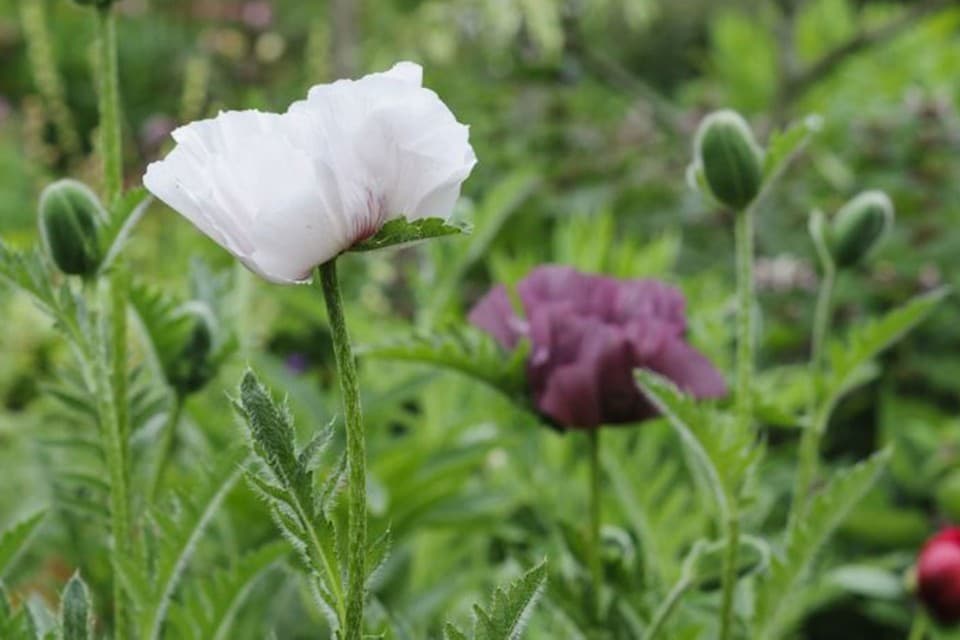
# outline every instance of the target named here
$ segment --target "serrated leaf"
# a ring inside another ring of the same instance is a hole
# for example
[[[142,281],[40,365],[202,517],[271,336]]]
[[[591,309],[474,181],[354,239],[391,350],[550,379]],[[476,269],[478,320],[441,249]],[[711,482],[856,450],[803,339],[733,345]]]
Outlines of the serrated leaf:
[[[707,409],[705,405],[684,394],[669,380],[651,371],[637,369],[634,373],[639,389],[669,422],[682,441],[695,457],[705,473],[721,514],[725,517],[729,512],[731,503],[738,499],[746,479],[757,461],[760,450],[750,430],[739,428],[736,422],[727,415]]]
[[[789,125],[785,130],[772,134],[769,139],[765,153],[763,171],[764,180],[768,181],[777,176],[809,140],[811,136],[820,130],[823,124],[822,118],[816,115],[809,115],[804,118]]]
[[[830,369],[826,387],[834,402],[854,388],[870,378],[870,370],[865,370],[880,353],[902,338],[929,315],[949,293],[949,288],[942,288],[914,298],[902,306],[890,311],[878,319],[872,319],[852,329],[849,333],[845,341],[835,341],[830,345],[829,352]]]
[[[451,623],[447,622],[444,627],[444,636],[445,640],[468,640],[468,637],[461,631]]]
[[[60,622],[62,634],[62,640],[87,640],[93,637],[90,595],[87,587],[77,571],[70,579],[64,589],[61,598]]]
[[[515,400],[519,400],[526,397],[526,362],[530,343],[524,342],[511,353],[505,354],[501,347],[487,334],[468,326],[457,326],[441,330],[414,334],[388,343],[359,348],[358,356],[420,363],[452,369],[485,383]]]
[[[782,553],[774,556],[769,573],[758,587],[754,637],[758,640],[774,640],[782,636],[796,616],[796,612],[791,610],[797,601],[784,595],[797,593],[802,586],[818,554],[852,509],[875,483],[890,459],[890,450],[884,450],[851,468],[839,472],[824,490],[814,497],[802,516],[793,519],[788,526]]]
[[[422,218],[410,221],[405,218],[397,218],[386,222],[375,235],[353,246],[349,251],[354,252],[363,252],[381,249],[392,246],[434,238],[462,234],[471,232],[469,226],[455,223],[439,218]]]
[[[489,609],[474,604],[475,621],[474,640],[515,640],[520,637],[525,628],[531,611],[542,593],[547,580],[547,568],[545,560],[513,582],[506,588],[496,588]]]
[[[176,631],[175,637],[185,640],[229,640],[236,615],[246,600],[256,582],[288,552],[286,544],[279,543],[268,544],[245,556],[230,567],[196,579],[184,588],[185,597],[175,604],[170,615],[171,625]]]
[[[20,521],[0,534],[0,578],[4,575],[18,555],[22,552],[46,514],[46,510],[42,510]]]

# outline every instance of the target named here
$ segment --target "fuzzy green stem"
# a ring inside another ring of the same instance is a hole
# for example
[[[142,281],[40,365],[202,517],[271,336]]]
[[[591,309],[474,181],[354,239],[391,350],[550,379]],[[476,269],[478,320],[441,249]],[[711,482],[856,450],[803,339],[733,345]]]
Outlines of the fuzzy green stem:
[[[131,526],[128,486],[129,478],[126,397],[126,288],[121,278],[108,282],[108,323],[97,331],[98,338],[90,354],[93,363],[95,391],[110,488],[109,496],[114,567],[113,586],[114,610],[114,639],[125,640],[128,622],[125,594],[119,577],[122,560],[126,557],[131,538]]]
[[[927,634],[928,625],[926,616],[922,612],[918,612],[915,616],[909,635],[908,640],[922,640]]]
[[[326,305],[333,342],[345,420],[348,475],[348,579],[345,640],[360,640],[363,628],[363,611],[365,596],[365,564],[367,531],[366,510],[365,434],[363,427],[359,385],[354,357],[344,315],[342,298],[334,259],[320,266],[318,273]]]
[[[751,429],[753,421],[753,392],[752,385],[754,373],[755,359],[753,310],[754,298],[753,269],[754,240],[753,221],[753,207],[748,207],[737,214],[735,234],[736,252],[737,302],[737,360],[736,383],[736,412],[739,428],[744,429]]]
[[[824,267],[824,276],[821,284],[815,309],[810,367],[813,386],[810,412],[811,422],[803,432],[800,443],[797,474],[794,490],[793,518],[799,516],[804,508],[816,478],[821,440],[827,427],[832,406],[824,397],[823,388],[823,376],[825,372],[825,355],[826,345],[829,335],[832,299],[836,276],[836,270],[832,264],[826,263]]]
[[[602,553],[600,494],[601,476],[600,451],[600,429],[596,428],[588,432],[590,455],[589,459],[590,475],[590,531],[588,559],[591,579],[592,597],[592,602],[595,618],[599,622],[601,611],[600,595],[603,581],[601,552]]]
[[[754,296],[753,266],[754,254],[754,233],[753,224],[755,202],[736,214],[735,238],[737,290],[737,348],[736,403],[737,429],[750,430],[753,426],[753,386],[755,355],[753,316]],[[730,503],[725,523],[726,533],[726,548],[723,565],[720,619],[720,640],[729,640],[732,634],[739,540],[739,508],[735,500]]]
[[[100,152],[102,159],[104,200],[108,208],[112,206],[121,193],[123,176],[117,57],[116,19],[112,9],[108,6],[96,9],[97,41],[96,52],[99,107]]]
[[[691,587],[693,583],[689,576],[683,575],[672,588],[665,599],[660,605],[654,614],[652,619],[643,636],[643,640],[654,640],[658,635],[682,598]]]

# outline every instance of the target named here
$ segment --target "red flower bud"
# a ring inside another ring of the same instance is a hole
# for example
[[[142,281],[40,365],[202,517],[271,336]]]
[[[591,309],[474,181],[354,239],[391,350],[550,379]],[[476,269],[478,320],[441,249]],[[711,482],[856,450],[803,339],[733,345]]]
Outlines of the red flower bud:
[[[950,527],[943,530],[928,540],[921,551],[917,564],[917,581],[919,597],[933,617],[946,626],[960,623],[960,527]]]

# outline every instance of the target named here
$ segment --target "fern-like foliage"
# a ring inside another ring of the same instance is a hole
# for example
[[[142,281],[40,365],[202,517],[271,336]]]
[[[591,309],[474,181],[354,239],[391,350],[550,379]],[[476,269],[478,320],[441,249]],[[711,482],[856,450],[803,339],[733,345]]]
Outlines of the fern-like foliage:
[[[753,637],[757,640],[776,640],[803,611],[797,611],[797,604],[803,600],[797,596],[818,554],[855,505],[875,483],[890,458],[890,450],[884,450],[851,468],[838,473],[826,488],[812,499],[803,517],[794,519],[788,526],[782,553],[774,556],[769,573],[758,587],[755,624]]]
[[[706,476],[709,487],[713,493],[720,511],[725,517],[732,503],[737,501],[759,458],[761,450],[750,430],[738,427],[735,420],[684,394],[668,380],[657,374],[646,370],[636,370],[635,375],[640,390],[669,422],[684,443],[696,458]]]
[[[807,143],[812,135],[822,129],[822,118],[816,115],[810,115],[791,124],[782,131],[772,134],[768,142],[764,160],[763,171],[765,182],[778,176],[790,162],[793,157],[800,152]]]
[[[4,575],[16,558],[24,549],[46,514],[46,511],[40,511],[15,524],[11,527],[0,533],[0,578]]]
[[[319,433],[301,449],[297,449],[292,417],[286,404],[277,404],[252,371],[248,371],[243,378],[237,407],[249,427],[251,448],[261,464],[259,468],[248,468],[244,476],[252,489],[265,501],[278,528],[299,554],[312,581],[318,605],[324,613],[332,628],[339,630],[345,618],[344,575],[337,527],[330,511],[345,471],[345,464],[338,465],[325,476],[319,491],[315,491],[315,472],[316,460],[328,445],[333,425]]]
[[[521,637],[533,608],[543,591],[547,580],[547,568],[545,560],[514,581],[506,588],[496,588],[489,607],[485,608],[478,604],[474,605],[474,626],[471,640],[516,640]],[[468,635],[451,623],[447,623],[444,630],[445,640],[468,640]]]
[[[184,591],[184,597],[172,608],[170,616],[171,628],[174,632],[172,636],[184,640],[229,640],[235,617],[256,583],[264,574],[289,552],[288,546],[279,541],[268,544],[245,556],[231,566],[195,580]]]
[[[122,578],[136,608],[136,621],[140,631],[139,636],[145,640],[159,640],[167,620],[169,610],[184,573],[204,532],[239,477],[238,466],[243,456],[243,452],[228,452],[214,467],[212,472],[201,472],[184,485],[190,488],[174,495],[167,505],[152,510],[148,515],[151,546],[142,550],[145,557],[136,562],[124,558]]]
[[[526,384],[525,365],[529,349],[529,343],[523,343],[510,354],[506,354],[490,336],[469,326],[452,326],[446,329],[430,332],[422,332],[384,344],[361,348],[358,353],[366,357],[422,363],[452,369],[484,383],[518,401],[525,399]]]
[[[60,624],[62,640],[89,640],[93,637],[92,610],[88,588],[78,573],[73,575],[66,585],[61,595],[60,612]]]
[[[859,385],[873,377],[875,371],[871,362],[883,351],[899,340],[927,317],[949,293],[949,289],[942,288],[914,298],[904,305],[887,313],[882,317],[870,320],[852,329],[845,341],[837,341],[830,345],[829,354],[830,371],[826,383],[829,396],[834,402]]]

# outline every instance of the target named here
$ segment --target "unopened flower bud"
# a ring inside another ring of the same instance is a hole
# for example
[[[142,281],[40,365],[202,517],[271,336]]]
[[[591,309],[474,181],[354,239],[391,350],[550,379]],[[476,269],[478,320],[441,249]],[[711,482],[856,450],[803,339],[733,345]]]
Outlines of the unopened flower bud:
[[[75,3],[80,5],[87,6],[93,6],[99,9],[105,9],[110,7],[117,0],[74,0]]]
[[[856,265],[876,249],[887,235],[892,227],[894,216],[894,208],[888,196],[880,191],[868,191],[858,195],[841,208],[836,215],[831,229],[831,253],[837,266],[842,268]]]
[[[745,120],[734,111],[722,110],[711,114],[704,119],[699,128],[695,142],[695,166],[701,171],[705,182],[714,198],[725,205],[738,210],[747,206],[759,193],[762,182],[762,152]]]
[[[949,527],[938,533],[925,544],[918,559],[916,571],[917,590],[920,599],[933,617],[942,624],[951,626],[960,622],[960,527]]]
[[[186,325],[185,340],[176,356],[168,361],[166,375],[170,384],[183,396],[200,391],[216,374],[216,367],[213,357],[217,322],[211,310],[204,303],[192,302],[182,306],[182,312]]]
[[[74,180],[64,179],[47,186],[40,197],[39,214],[39,225],[42,238],[47,250],[57,267],[67,275],[92,276],[100,266],[103,256],[99,232],[106,219],[106,214],[95,194],[83,184]]]

